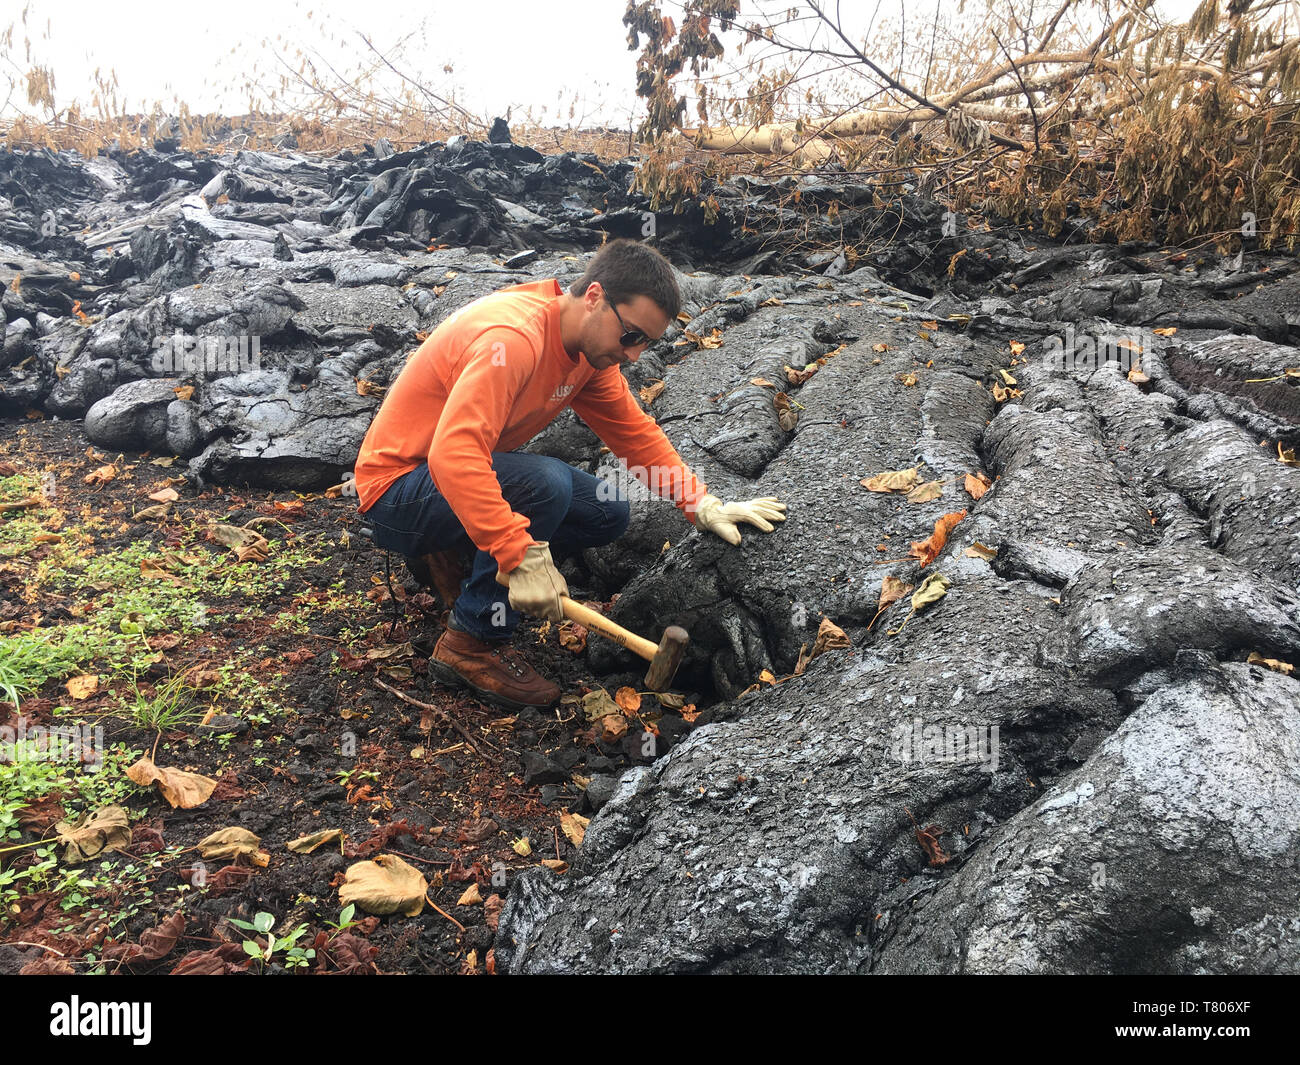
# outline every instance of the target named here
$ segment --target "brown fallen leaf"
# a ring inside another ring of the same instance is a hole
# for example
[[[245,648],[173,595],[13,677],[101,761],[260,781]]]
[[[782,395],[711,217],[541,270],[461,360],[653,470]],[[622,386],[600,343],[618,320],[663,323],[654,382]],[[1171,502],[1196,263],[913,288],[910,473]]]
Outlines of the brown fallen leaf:
[[[476,844],[488,839],[497,833],[500,829],[499,824],[491,818],[479,817],[472,817],[463,822],[458,831],[457,842]]]
[[[66,682],[65,686],[71,698],[77,700],[84,700],[97,691],[99,686],[99,675],[79,675],[71,678]]]
[[[140,576],[144,579],[163,580],[176,585],[183,585],[184,581],[168,570],[164,566],[158,559],[150,558],[145,558],[140,560]]]
[[[638,391],[642,402],[648,406],[652,404],[663,392],[665,388],[665,382],[660,379],[653,379],[650,384],[643,387]]]
[[[370,860],[355,863],[346,870],[344,883],[340,889],[340,900],[345,906],[352,903],[365,912],[378,915],[399,913],[405,916],[417,916],[423,910],[429,885],[419,871],[397,856],[382,854]]]
[[[641,707],[641,697],[633,688],[625,686],[617,690],[614,697],[617,704],[626,714],[638,714]]]
[[[907,493],[906,499],[910,503],[916,504],[928,502],[941,497],[944,483],[941,479],[920,484]]]
[[[141,932],[139,944],[124,943],[112,945],[104,950],[104,957],[129,964],[137,961],[156,962],[164,957],[172,951],[183,934],[186,924],[182,913],[178,910],[156,926]]]
[[[943,834],[943,830],[938,824],[932,824],[923,830],[917,824],[910,811],[905,807],[906,811],[914,826],[916,839],[929,858],[929,862],[931,866],[946,864],[951,856],[944,851],[939,843],[939,836]]]
[[[18,971],[18,975],[26,976],[33,975],[53,975],[58,976],[75,975],[75,971],[66,959],[54,955],[42,954],[23,965]]]
[[[1247,659],[1248,664],[1261,665],[1286,675],[1292,675],[1295,669],[1295,665],[1279,660],[1265,657],[1258,652],[1251,652]]]
[[[134,517],[136,521],[148,521],[161,520],[165,518],[169,515],[171,507],[171,503],[164,503],[154,506],[143,508],[135,512]]]
[[[585,649],[587,636],[587,628],[569,619],[567,619],[561,623],[556,631],[556,635],[561,647],[575,654],[579,654]]]
[[[561,828],[566,836],[576,848],[582,845],[586,829],[591,819],[572,813],[564,813],[561,818]]]
[[[603,743],[615,743],[624,736],[628,729],[627,719],[620,714],[610,714],[600,717],[596,724],[597,734]]]
[[[811,654],[810,660],[828,651],[838,649],[846,649],[851,647],[851,641],[845,632],[828,618],[823,618],[820,623]]]
[[[581,704],[589,721],[594,721],[609,715],[623,716],[620,706],[611,698],[606,690],[602,688],[597,688],[582,697]]]
[[[983,560],[991,562],[996,558],[997,550],[989,546],[977,541],[963,550],[963,556],[968,557],[979,558]]]
[[[869,479],[860,480],[861,485],[875,492],[907,492],[913,489],[919,482],[919,466],[896,471],[886,471],[876,475]]]
[[[885,576],[882,581],[882,585],[878,603],[878,610],[867,627],[870,628],[886,608],[912,590],[913,586],[894,576]]]
[[[64,861],[70,864],[82,862],[98,855],[105,850],[116,850],[128,848],[132,839],[126,809],[117,805],[110,805],[98,809],[73,822],[61,821],[53,826],[60,844],[65,845]]]
[[[492,894],[484,902],[484,913],[486,926],[493,931],[497,930],[500,914],[504,906],[504,900],[499,894]],[[492,972],[492,951],[488,953],[488,971]]]
[[[116,466],[112,464],[107,464],[99,467],[83,478],[84,483],[90,485],[102,485],[114,479],[117,474]]]
[[[142,757],[125,771],[129,779],[144,788],[156,783],[159,791],[167,802],[174,808],[189,809],[200,805],[208,799],[216,786],[216,780],[198,774],[167,767],[157,767],[149,757]]]
[[[798,420],[798,412],[794,408],[791,401],[786,393],[778,391],[773,398],[774,407],[777,413],[778,423],[783,431],[792,432],[796,428]]]
[[[919,382],[919,377],[916,373],[910,372],[895,375],[897,380],[906,387],[915,387]]]
[[[329,828],[303,836],[289,842],[285,845],[289,851],[301,854],[309,854],[328,843],[338,842],[341,848],[345,838],[343,831],[337,828]]]
[[[481,904],[483,900],[481,896],[477,882],[470,884],[457,901],[457,906],[464,906]]]
[[[364,396],[383,396],[387,390],[386,387],[380,385],[368,379],[356,379],[356,390],[359,395]]]
[[[935,522],[933,534],[926,541],[912,542],[909,554],[918,559],[922,568],[931,564],[943,549],[953,528],[968,514],[964,509],[958,512],[954,512],[943,515]]]
[[[540,864],[555,873],[560,874],[566,872],[568,868],[568,863],[562,860],[556,859],[542,859]]]
[[[252,962],[252,958],[246,955],[240,943],[224,943],[209,950],[188,952],[170,971],[170,975],[224,975],[244,972]]]
[[[202,858],[210,860],[234,860],[243,855],[252,856],[260,850],[260,837],[245,828],[233,826],[212,832],[197,844],[197,850]]]
[[[257,562],[265,561],[269,554],[269,542],[262,536],[253,530],[219,523],[211,523],[206,530],[208,540],[228,547],[235,552],[239,561],[251,560]]]
[[[978,471],[966,474],[964,485],[966,491],[977,501],[991,488],[991,481],[984,473]]]
[[[1009,342],[1009,346],[1012,353],[1018,356],[1025,350],[1025,344],[1022,342],[1013,340]]]
[[[179,499],[179,495],[174,488],[168,487],[149,494],[148,498],[160,503],[174,502]]]

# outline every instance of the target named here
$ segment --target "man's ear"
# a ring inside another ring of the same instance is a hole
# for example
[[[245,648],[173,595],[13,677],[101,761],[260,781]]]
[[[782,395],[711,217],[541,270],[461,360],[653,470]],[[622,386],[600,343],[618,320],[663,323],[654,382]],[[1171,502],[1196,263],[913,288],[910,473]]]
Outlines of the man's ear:
[[[583,305],[587,311],[592,311],[598,306],[604,297],[603,288],[599,282],[592,282],[589,285],[583,297]]]

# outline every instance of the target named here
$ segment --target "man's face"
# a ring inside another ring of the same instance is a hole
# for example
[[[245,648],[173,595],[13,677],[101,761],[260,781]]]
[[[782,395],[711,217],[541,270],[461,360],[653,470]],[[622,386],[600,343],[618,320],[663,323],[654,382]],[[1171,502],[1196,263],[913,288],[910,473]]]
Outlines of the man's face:
[[[612,307],[599,283],[592,283],[583,298],[586,314],[581,331],[580,349],[591,366],[597,370],[636,361],[648,345],[662,336],[670,323],[664,311],[647,296],[637,295]],[[620,340],[625,331],[640,331],[650,339],[632,346],[624,346]]]

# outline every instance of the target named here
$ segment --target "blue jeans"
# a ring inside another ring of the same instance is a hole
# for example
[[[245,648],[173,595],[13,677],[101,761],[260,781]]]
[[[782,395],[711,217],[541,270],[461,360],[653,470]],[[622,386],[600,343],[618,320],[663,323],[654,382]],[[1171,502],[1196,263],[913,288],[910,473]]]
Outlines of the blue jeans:
[[[450,619],[454,627],[485,641],[508,640],[523,616],[509,606],[507,589],[496,582],[498,564],[489,553],[476,549],[450,505],[432,482],[427,463],[423,463],[397,479],[364,515],[372,522],[376,546],[410,556],[452,549],[474,551],[472,570],[462,585]],[[626,498],[615,491],[613,485],[581,471],[556,458],[519,452],[493,452],[490,461],[510,510],[529,519],[529,532],[534,540],[549,542],[553,548],[592,547],[608,544],[626,532],[631,512]]]

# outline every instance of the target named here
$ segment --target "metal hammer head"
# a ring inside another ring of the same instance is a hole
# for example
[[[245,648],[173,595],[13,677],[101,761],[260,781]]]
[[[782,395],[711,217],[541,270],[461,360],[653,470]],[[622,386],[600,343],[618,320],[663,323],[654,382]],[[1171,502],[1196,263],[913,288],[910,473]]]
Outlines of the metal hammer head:
[[[675,676],[685,649],[689,641],[689,636],[683,628],[674,625],[666,628],[649,666],[645,679],[646,687],[652,691],[663,691],[667,689]]]

